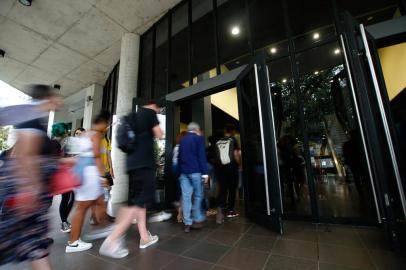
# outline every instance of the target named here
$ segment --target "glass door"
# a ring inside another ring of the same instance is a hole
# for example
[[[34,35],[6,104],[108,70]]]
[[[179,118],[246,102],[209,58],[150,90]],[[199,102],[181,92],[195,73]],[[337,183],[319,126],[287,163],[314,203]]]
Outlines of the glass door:
[[[283,230],[281,217],[282,211],[281,193],[276,139],[275,134],[274,114],[267,68],[264,58],[259,57],[246,67],[244,71],[239,75],[236,81],[237,85],[238,99],[241,125],[241,138],[243,169],[243,174],[244,192],[247,217],[258,223],[269,227],[282,234]]]
[[[349,13],[342,13],[341,18],[342,33],[340,37],[350,79],[350,85],[356,96],[361,117],[360,122],[365,131],[364,138],[364,144],[369,154],[370,172],[375,186],[376,194],[375,201],[378,207],[378,220],[385,228],[389,239],[391,239],[394,247],[398,248],[400,235],[405,225],[406,205],[402,175],[399,147],[396,135],[396,129],[391,117],[388,97],[374,39],[368,32],[363,25],[358,23]]]

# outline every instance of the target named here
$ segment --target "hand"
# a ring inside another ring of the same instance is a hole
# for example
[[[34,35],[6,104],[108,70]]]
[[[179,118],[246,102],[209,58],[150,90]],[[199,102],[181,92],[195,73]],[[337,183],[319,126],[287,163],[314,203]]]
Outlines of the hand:
[[[114,172],[112,167],[111,169],[110,167],[110,174],[113,179],[115,178]]]
[[[202,175],[202,181],[203,181],[205,185],[207,185],[209,181],[209,176],[208,175],[204,175],[203,177]]]
[[[102,187],[106,188],[109,187],[109,183],[106,177],[100,177],[101,181],[101,183]]]

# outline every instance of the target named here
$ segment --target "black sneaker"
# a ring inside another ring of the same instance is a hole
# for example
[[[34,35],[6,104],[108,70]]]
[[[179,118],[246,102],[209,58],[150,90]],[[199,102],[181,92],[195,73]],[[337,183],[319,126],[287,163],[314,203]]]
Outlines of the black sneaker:
[[[60,231],[64,233],[68,233],[71,232],[71,224],[67,222],[62,222],[60,228],[61,226]]]
[[[185,225],[184,230],[185,233],[190,233],[191,230],[191,226],[189,225]]]

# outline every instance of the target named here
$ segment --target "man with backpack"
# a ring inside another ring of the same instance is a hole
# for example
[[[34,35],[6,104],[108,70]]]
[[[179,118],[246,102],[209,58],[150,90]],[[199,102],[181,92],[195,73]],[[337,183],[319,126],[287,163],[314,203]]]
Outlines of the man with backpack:
[[[146,248],[158,242],[158,236],[151,234],[147,229],[146,209],[154,204],[155,198],[156,178],[156,164],[154,156],[153,138],[162,139],[164,134],[159,125],[157,114],[160,110],[158,105],[151,101],[142,107],[135,113],[131,113],[122,119],[117,128],[117,142],[120,149],[127,154],[127,171],[129,175],[129,183],[128,206],[121,209],[117,219],[117,223],[115,228],[111,235],[105,240],[100,248],[100,254],[108,257],[117,258],[123,258],[129,254],[129,250],[124,247],[124,235],[136,218],[140,239],[139,247],[142,249]]]
[[[229,218],[238,216],[239,215],[235,210],[235,201],[239,178],[239,167],[241,163],[241,156],[238,142],[234,136],[235,134],[235,127],[231,124],[227,124],[224,129],[224,137],[217,142],[216,145],[218,164],[218,174],[219,194],[218,201],[219,207],[216,219],[216,222],[220,224],[224,222],[224,213]]]

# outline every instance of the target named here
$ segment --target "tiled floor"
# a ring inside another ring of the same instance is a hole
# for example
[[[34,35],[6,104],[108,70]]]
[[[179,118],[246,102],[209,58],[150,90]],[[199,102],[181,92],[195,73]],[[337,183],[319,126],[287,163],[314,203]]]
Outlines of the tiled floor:
[[[398,256],[390,252],[380,232],[377,229],[319,225],[309,223],[289,222],[285,223],[285,233],[282,237],[275,233],[251,223],[243,217],[227,221],[224,225],[216,225],[214,220],[209,220],[208,225],[205,229],[187,234],[183,233],[181,226],[173,221],[150,224],[149,229],[160,236],[160,241],[156,246],[141,251],[137,246],[139,239],[134,228],[127,236],[127,243],[131,252],[128,257],[120,260],[109,259],[98,255],[98,248],[101,244],[101,240],[95,242],[95,248],[86,252],[66,255],[64,251],[67,235],[60,233],[55,229],[53,235],[55,242],[52,248],[51,257],[54,269],[80,270],[85,269],[107,270],[114,269],[122,270],[127,269],[163,269],[186,270],[213,269],[217,270],[240,269],[310,270],[379,269],[385,270],[406,269],[406,258]],[[29,269],[26,264],[2,266],[0,269]],[[55,218],[57,224],[57,213],[53,211]]]

